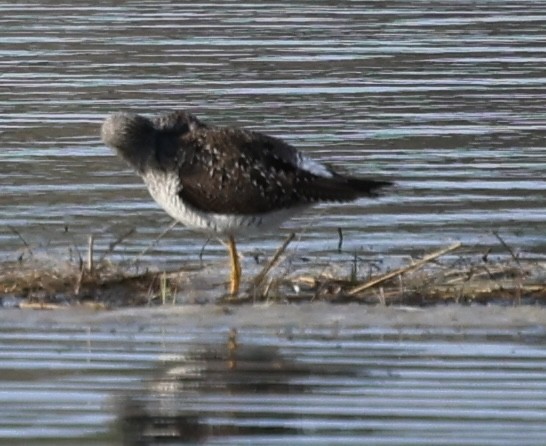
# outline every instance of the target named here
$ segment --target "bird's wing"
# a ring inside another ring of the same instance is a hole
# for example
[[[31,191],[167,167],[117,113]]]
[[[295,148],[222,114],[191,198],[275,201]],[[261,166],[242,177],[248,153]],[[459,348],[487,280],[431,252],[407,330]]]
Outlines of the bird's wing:
[[[185,202],[202,211],[224,214],[260,214],[279,209],[306,205],[320,201],[346,201],[368,194],[373,188],[373,182],[363,180],[357,184],[344,177],[335,174],[329,168],[307,158],[303,158],[295,148],[279,139],[259,133],[233,128],[209,128],[184,135],[178,139],[178,149],[184,154],[178,156],[177,172],[180,185],[179,195]]]
[[[202,211],[224,214],[260,214],[276,209],[290,207],[302,204],[293,190],[298,174],[296,159],[297,153],[295,149],[278,139],[261,134],[240,129],[222,128],[209,129],[203,131],[193,132],[179,138],[179,147],[185,156],[179,156],[178,172],[180,185],[179,195],[185,202]]]

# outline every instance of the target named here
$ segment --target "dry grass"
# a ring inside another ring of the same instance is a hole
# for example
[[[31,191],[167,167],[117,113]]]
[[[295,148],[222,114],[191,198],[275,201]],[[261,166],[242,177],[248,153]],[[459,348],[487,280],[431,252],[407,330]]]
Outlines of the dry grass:
[[[371,304],[397,305],[415,305],[422,306],[443,303],[469,303],[546,304],[546,289],[545,266],[534,262],[521,261],[519,265],[514,265],[513,261],[507,260],[482,264],[468,260],[465,265],[449,265],[455,262],[436,262],[416,267],[412,265],[357,283],[352,280],[343,280],[329,277],[323,278],[304,275],[291,280],[300,286],[299,294],[300,298],[328,300],[334,302],[359,302]]]
[[[264,301],[295,302],[321,300],[340,303],[347,302],[390,305],[397,304],[422,306],[450,302],[459,303],[546,304],[546,261],[522,259],[496,234],[499,241],[508,254],[499,260],[490,260],[487,255],[463,246],[458,243],[429,254],[395,270],[382,272],[363,279],[358,276],[356,266],[345,274],[310,273],[310,267],[303,271],[293,271],[276,276],[273,271],[293,237],[292,233],[249,284],[249,290],[235,299],[227,299],[232,305]],[[0,265],[0,302],[23,308],[51,309],[75,306],[86,306],[99,309],[123,306],[162,305],[188,300],[178,298],[188,292],[188,278],[198,270],[135,273],[129,268],[109,261],[103,257],[96,262],[93,257],[93,239],[90,238],[86,262],[41,261],[30,258]],[[218,301],[222,291],[209,282],[215,298],[210,300]]]
[[[288,277],[273,278],[250,294],[239,299],[240,302],[275,299],[288,302],[322,300],[339,303],[346,302],[357,302],[369,304],[398,305],[416,305],[421,306],[445,303],[457,303],[466,304],[475,302],[485,304],[491,303],[510,304],[546,304],[546,262],[542,260],[528,260],[520,258],[504,241],[499,235],[494,234],[511,256],[495,260],[489,259],[487,253],[472,250],[458,243],[423,256],[398,269],[377,274],[364,280],[358,278],[354,270],[347,274],[347,278],[329,274],[292,274]]]
[[[46,309],[57,308],[72,305],[83,305],[98,308],[105,308],[124,305],[141,305],[147,303],[154,293],[159,293],[160,285],[157,275],[148,272],[136,275],[129,274],[120,267],[108,262],[101,262],[90,271],[85,267],[80,268],[76,265],[70,263],[56,264],[49,262],[29,260],[22,262],[4,263],[1,268],[0,279],[0,296],[5,297],[22,298],[19,306],[29,308],[42,308]]]

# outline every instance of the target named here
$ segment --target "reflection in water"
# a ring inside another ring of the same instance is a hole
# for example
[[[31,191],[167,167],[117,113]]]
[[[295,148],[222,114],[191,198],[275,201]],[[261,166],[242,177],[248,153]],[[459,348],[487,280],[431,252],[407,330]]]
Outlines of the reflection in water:
[[[147,384],[142,395],[132,393],[122,404],[119,417],[119,422],[125,446],[163,444],[167,441],[190,442],[201,441],[215,437],[223,438],[231,436],[241,437],[258,435],[266,436],[303,434],[302,420],[303,414],[289,408],[291,401],[299,399],[306,394],[313,393],[313,380],[324,380],[333,375],[342,380],[348,380],[355,375],[353,368],[346,366],[343,370],[332,366],[300,362],[296,359],[285,359],[275,347],[262,347],[237,344],[236,331],[232,330],[226,347],[215,348],[207,347],[197,348],[171,365]]]
[[[209,444],[296,445],[371,444],[416,446],[421,444],[452,445],[530,446],[546,444],[546,348],[546,331],[542,328],[445,328],[430,326],[430,312],[375,311],[354,307],[308,306],[257,309],[228,316],[203,307],[204,315],[140,312],[133,317],[119,313],[84,324],[75,313],[51,313],[38,320],[32,315],[26,324],[14,316],[4,316],[0,329],[0,443],[39,446],[58,444],[88,446],[179,444],[202,442]],[[503,323],[513,315],[518,327],[527,311],[501,313],[477,308],[462,311],[444,310],[434,313],[443,321],[471,320],[478,325],[484,315],[498,314],[495,320]],[[239,326],[240,345],[235,345],[233,332],[226,347],[226,326]],[[415,325],[388,328],[387,315],[399,324],[412,320]],[[338,320],[353,320],[354,325],[333,323]]]

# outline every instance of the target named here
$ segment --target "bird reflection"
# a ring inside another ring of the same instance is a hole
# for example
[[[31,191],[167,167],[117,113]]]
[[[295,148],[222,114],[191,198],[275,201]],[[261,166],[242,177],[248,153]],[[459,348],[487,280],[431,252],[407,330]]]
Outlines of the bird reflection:
[[[301,432],[298,422],[299,416],[293,413],[273,413],[289,404],[291,396],[306,394],[310,389],[305,380],[315,372],[307,365],[293,360],[284,359],[276,348],[239,345],[237,338],[237,331],[231,330],[227,344],[219,348],[209,347],[197,348],[179,361],[161,372],[156,378],[148,382],[141,395],[132,395],[123,401],[119,420],[124,446],[166,444],[172,441],[181,444],[200,442],[212,437],[294,434]]]

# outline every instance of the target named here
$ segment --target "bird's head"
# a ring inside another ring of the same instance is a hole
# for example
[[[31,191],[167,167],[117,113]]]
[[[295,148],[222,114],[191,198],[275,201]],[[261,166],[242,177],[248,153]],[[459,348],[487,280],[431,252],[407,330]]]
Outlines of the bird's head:
[[[106,118],[101,128],[101,137],[104,143],[115,151],[134,168],[139,172],[144,172],[146,163],[153,154],[156,141],[156,130],[151,120],[139,115],[128,113],[114,113]]]

